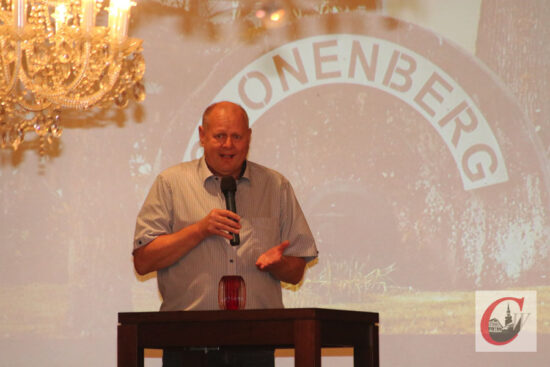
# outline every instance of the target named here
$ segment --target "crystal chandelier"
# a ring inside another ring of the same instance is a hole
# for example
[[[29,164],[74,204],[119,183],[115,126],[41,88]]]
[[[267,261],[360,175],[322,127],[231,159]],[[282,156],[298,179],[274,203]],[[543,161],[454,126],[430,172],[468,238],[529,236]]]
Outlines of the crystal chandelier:
[[[142,40],[127,37],[130,8],[136,4],[128,0],[111,0],[108,6],[101,0],[0,0],[0,147],[16,150],[23,141],[26,133],[34,132],[38,137],[42,154],[45,145],[61,135],[60,113],[64,109],[87,110],[93,107],[106,108],[114,104],[122,108],[126,107],[130,98],[140,102],[145,99],[145,89],[142,80],[145,70],[145,63],[142,53]]]

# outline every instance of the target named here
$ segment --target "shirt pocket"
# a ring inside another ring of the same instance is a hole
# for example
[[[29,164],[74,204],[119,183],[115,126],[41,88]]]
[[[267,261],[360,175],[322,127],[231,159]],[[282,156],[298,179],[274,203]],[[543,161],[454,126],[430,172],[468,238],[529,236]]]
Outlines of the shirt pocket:
[[[280,233],[279,224],[277,218],[265,217],[261,217],[257,218],[246,218],[241,219],[243,225],[241,230],[242,236],[241,240],[244,245],[244,250],[252,254],[257,257],[269,249],[279,244],[280,242]]]

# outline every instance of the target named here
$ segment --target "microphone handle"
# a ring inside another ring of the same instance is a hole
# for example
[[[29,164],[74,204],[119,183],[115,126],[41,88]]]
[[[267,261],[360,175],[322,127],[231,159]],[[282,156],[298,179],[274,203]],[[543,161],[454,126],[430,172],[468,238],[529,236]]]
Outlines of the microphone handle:
[[[230,191],[229,191],[225,193],[224,194],[226,201],[226,209],[235,213],[236,213],[235,194],[234,192]],[[232,238],[229,243],[233,246],[236,246],[240,244],[240,238],[239,234],[237,234],[230,232],[231,236],[232,234]]]
[[[239,234],[231,233],[233,237],[230,241],[230,245],[233,246],[238,246],[240,243],[240,238]]]

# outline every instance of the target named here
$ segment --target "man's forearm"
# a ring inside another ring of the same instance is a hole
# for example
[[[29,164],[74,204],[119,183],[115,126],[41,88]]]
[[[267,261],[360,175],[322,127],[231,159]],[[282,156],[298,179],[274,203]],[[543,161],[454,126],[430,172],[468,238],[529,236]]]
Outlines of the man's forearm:
[[[266,270],[270,272],[274,277],[286,283],[295,284],[299,283],[303,277],[306,263],[304,259],[300,257],[288,256],[283,256],[281,261],[268,267]]]
[[[167,267],[173,264],[186,254],[203,240],[209,236],[220,236],[230,239],[233,237],[227,232],[235,233],[239,233],[240,226],[239,222],[240,218],[237,214],[227,210],[221,209],[212,209],[204,218],[197,222],[174,233],[160,236],[146,245],[134,251],[134,265],[137,272],[141,275]]]
[[[169,266],[173,264],[183,257],[203,239],[197,224],[194,224],[175,233],[159,236],[148,244],[135,250],[133,255],[134,259],[134,266],[138,274],[143,275]]]

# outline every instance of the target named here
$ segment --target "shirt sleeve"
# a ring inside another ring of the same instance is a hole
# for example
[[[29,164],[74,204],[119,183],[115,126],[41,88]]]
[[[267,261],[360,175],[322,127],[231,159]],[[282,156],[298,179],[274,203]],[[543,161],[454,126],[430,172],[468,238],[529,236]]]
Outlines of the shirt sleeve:
[[[135,230],[133,247],[134,251],[138,248],[146,245],[157,237],[161,235],[172,233],[173,229],[173,219],[172,191],[170,186],[160,174],[156,179],[151,188],[137,217]]]
[[[301,208],[290,183],[285,179],[281,187],[281,216],[280,220],[281,224],[281,236],[282,240],[290,240],[290,245],[286,250],[284,255],[303,257],[308,262],[314,259],[318,256],[318,252],[314,238]]]

